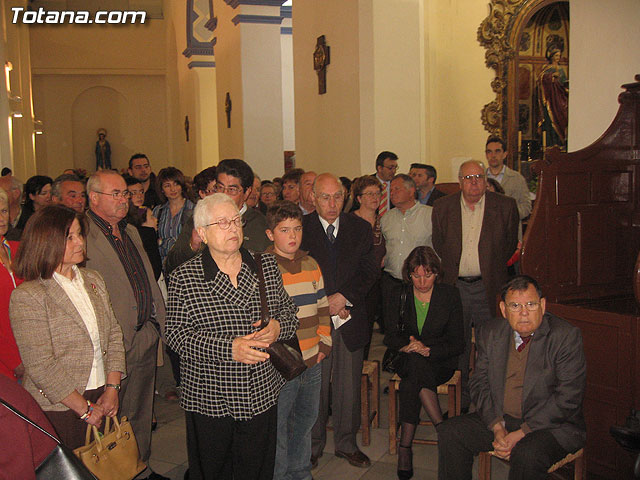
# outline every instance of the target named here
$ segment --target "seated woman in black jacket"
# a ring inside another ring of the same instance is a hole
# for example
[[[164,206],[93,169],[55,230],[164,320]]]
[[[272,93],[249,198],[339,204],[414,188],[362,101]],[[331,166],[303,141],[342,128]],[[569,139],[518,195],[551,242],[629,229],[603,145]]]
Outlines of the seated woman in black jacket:
[[[460,355],[464,349],[462,306],[458,290],[453,286],[437,283],[442,273],[439,258],[431,247],[421,246],[415,248],[406,259],[403,268],[404,289],[399,307],[401,313],[398,325],[391,326],[385,337],[386,346],[401,351],[397,371],[402,378],[399,389],[401,433],[398,457],[398,478],[407,479],[413,475],[411,446],[420,414],[420,410],[423,406],[436,427],[443,419],[437,396],[437,386],[445,382],[453,375]]]

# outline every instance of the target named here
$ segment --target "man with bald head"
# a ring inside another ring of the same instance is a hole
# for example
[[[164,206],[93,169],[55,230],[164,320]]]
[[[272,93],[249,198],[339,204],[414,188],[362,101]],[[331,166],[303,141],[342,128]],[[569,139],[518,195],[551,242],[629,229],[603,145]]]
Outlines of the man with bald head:
[[[458,363],[462,374],[462,408],[468,408],[470,401],[468,386],[468,366],[471,347],[471,329],[473,325],[477,328],[496,315],[497,296],[500,288],[508,279],[507,263],[517,246],[519,217],[515,199],[487,191],[486,170],[482,162],[471,160],[461,164],[458,174],[461,192],[435,200],[432,216],[432,238],[434,248],[441,259],[445,283],[457,286],[462,299],[465,331],[465,350]]]
[[[126,355],[127,375],[122,381],[119,390],[120,407],[119,414],[127,416],[132,425],[142,460],[146,462],[150,456],[153,401],[157,352],[160,331],[164,329],[165,317],[165,306],[161,293],[155,280],[154,273],[136,228],[128,224],[124,219],[128,211],[130,194],[125,181],[116,171],[100,170],[90,177],[87,184],[89,203],[88,217],[89,231],[86,239],[87,267],[98,271],[104,278],[109,295],[113,301],[114,312],[122,329]],[[141,478],[160,479],[165,478],[147,469]]]
[[[379,268],[372,253],[373,241],[372,230],[368,222],[354,215],[342,212],[345,196],[341,182],[333,175],[324,172],[315,179],[312,190],[315,212],[303,216],[303,238],[301,248],[309,253],[319,264],[323,273],[332,321],[332,350],[329,356],[322,361],[322,378],[319,415],[312,431],[312,454],[311,463],[315,467],[318,458],[322,455],[326,442],[326,426],[328,415],[330,389],[335,449],[335,455],[358,467],[368,467],[371,461],[357,446],[356,435],[360,426],[360,383],[365,347],[370,337],[365,301],[366,294],[377,277]]]

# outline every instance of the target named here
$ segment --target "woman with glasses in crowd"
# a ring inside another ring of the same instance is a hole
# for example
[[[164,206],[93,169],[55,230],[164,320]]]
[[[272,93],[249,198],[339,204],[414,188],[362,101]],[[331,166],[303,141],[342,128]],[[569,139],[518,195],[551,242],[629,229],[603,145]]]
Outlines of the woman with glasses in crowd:
[[[284,289],[281,275],[273,254],[263,254],[262,263],[270,323],[261,330],[261,309],[256,260],[243,245],[243,221],[235,201],[226,194],[217,193],[199,201],[194,212],[194,225],[205,246],[202,252],[173,271],[169,282],[166,331],[167,342],[181,357],[182,408],[186,411],[187,445],[191,478],[242,479],[267,480],[272,479],[275,459],[277,419],[277,398],[284,381],[271,363],[264,349],[274,341],[292,338],[298,326],[297,308]]]
[[[352,187],[354,199],[358,202],[359,208],[352,212],[370,223],[373,233],[373,253],[376,259],[376,263],[380,268],[379,272],[381,273],[384,257],[386,253],[385,239],[381,232],[380,221],[380,217],[378,214],[378,207],[380,203],[382,188],[381,183],[374,177],[368,175],[355,179]],[[379,277],[369,291],[366,298],[367,312],[369,316],[371,327],[377,321],[382,326],[382,308],[381,299],[382,295],[380,281]],[[368,358],[370,343],[365,349],[365,358]]]
[[[383,342],[389,347],[400,351],[400,355],[396,364],[396,372],[402,378],[399,389],[399,413],[401,425],[397,472],[399,479],[410,479],[413,474],[411,446],[420,417],[420,411],[423,406],[437,430],[443,419],[437,395],[437,387],[451,378],[456,369],[459,355],[463,353],[464,345],[461,297],[455,287],[438,282],[442,273],[439,259],[432,247],[420,246],[414,249],[405,260],[402,271],[405,286],[401,296],[400,317],[397,325],[390,325]]]

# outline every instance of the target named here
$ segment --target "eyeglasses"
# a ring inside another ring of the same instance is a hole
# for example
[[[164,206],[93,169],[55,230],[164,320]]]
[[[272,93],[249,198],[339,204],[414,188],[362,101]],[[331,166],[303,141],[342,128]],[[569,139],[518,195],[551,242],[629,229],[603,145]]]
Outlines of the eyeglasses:
[[[265,192],[267,191],[261,193],[261,195],[265,197],[270,197],[275,196],[275,193],[273,192]]]
[[[330,195],[325,193],[317,194],[317,198],[321,201],[324,202],[328,202],[332,197],[335,202],[337,202],[341,201],[344,197],[344,193],[343,192],[339,192],[332,195]]]
[[[97,193],[110,196],[115,200],[119,200],[117,199],[122,198],[128,199],[131,198],[131,192],[127,190],[123,191],[115,191],[111,193],[102,192],[98,191],[93,192]]]
[[[217,183],[214,188],[216,193],[227,193],[233,195],[237,195],[243,191],[241,186],[233,185],[227,187],[219,183]]]
[[[228,230],[232,223],[238,228],[243,227],[246,223],[244,219],[240,216],[236,216],[236,217],[230,220],[226,219],[222,219],[216,222],[211,223],[204,226],[205,228],[213,225],[217,225],[222,230]]]
[[[470,181],[474,180],[474,179],[478,181],[482,180],[486,177],[485,176],[484,174],[473,174],[475,175],[470,175],[460,176],[459,178],[463,180]]]
[[[389,169],[391,171],[397,171],[399,167],[397,165],[393,166],[391,166],[383,165],[383,168]]]
[[[363,193],[360,195],[372,198],[378,198],[382,196],[381,192],[365,192],[367,193]]]
[[[410,276],[410,277],[414,279],[418,279],[422,278],[429,279],[434,276],[434,273],[432,272],[428,272],[424,275],[420,275],[415,273],[411,273]]]
[[[508,309],[513,312],[521,312],[524,306],[529,311],[537,311],[541,305],[540,302],[530,302],[532,301],[524,303],[511,302],[506,304]]]

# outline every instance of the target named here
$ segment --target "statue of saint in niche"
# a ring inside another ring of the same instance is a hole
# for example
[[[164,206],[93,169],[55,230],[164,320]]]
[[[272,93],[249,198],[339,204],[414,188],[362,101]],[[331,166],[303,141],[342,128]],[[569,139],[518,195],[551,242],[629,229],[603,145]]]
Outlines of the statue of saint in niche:
[[[95,152],[96,158],[96,170],[105,169],[111,169],[111,148],[109,143],[106,139],[107,132],[105,128],[100,128],[97,132],[98,136],[98,140],[96,142]]]
[[[569,82],[565,71],[559,64],[561,56],[561,49],[555,45],[550,45],[547,49],[546,57],[549,63],[542,69],[538,80],[540,119],[538,126],[541,137],[546,133],[546,146],[557,145],[566,151],[567,143],[568,107]]]

